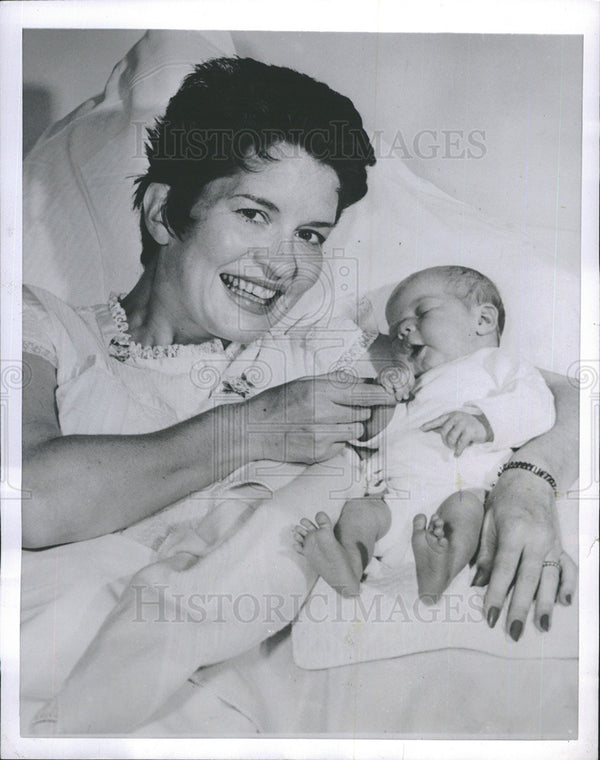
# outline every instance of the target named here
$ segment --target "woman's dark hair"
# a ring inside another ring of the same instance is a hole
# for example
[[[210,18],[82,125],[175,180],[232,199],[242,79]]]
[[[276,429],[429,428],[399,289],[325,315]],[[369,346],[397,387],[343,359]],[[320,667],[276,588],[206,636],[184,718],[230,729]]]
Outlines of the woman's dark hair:
[[[134,208],[142,211],[144,195],[150,183],[156,182],[170,185],[162,217],[174,234],[181,237],[192,224],[190,211],[207,183],[220,177],[231,176],[241,170],[251,171],[251,159],[276,160],[268,151],[274,146],[284,144],[301,148],[317,160],[335,169],[340,185],[337,219],[343,210],[363,197],[367,191],[366,167],[375,164],[374,151],[363,128],[361,118],[350,99],[308,76],[287,68],[265,64],[250,58],[217,58],[198,65],[184,80],[179,90],[170,100],[165,114],[148,131],[146,149],[149,165],[147,172],[135,180]],[[142,212],[140,222],[142,237],[142,263],[145,267],[153,260],[159,246],[147,230]]]

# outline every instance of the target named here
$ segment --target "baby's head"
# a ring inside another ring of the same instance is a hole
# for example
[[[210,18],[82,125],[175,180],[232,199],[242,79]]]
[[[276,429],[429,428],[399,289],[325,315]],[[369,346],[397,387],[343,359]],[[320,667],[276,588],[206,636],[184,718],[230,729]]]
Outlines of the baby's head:
[[[436,366],[472,353],[480,348],[498,346],[505,322],[504,306],[496,286],[486,277],[475,270],[460,266],[440,266],[422,270],[409,276],[396,286],[386,306],[386,317],[394,347],[400,358],[411,362],[416,376]]]

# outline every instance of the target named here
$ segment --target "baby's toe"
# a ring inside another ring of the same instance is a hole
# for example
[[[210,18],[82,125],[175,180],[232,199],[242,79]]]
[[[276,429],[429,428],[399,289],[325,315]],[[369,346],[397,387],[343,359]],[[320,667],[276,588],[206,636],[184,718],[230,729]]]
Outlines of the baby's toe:
[[[315,515],[315,520],[319,528],[332,528],[332,523],[328,515],[324,512],[320,511]]]
[[[432,515],[429,526],[429,530],[436,538],[440,539],[444,537],[444,522],[438,515]]]
[[[300,525],[305,528],[307,532],[316,530],[317,526],[309,520],[306,518],[302,518],[300,522]]]
[[[413,519],[413,532],[417,532],[424,531],[426,528],[427,522],[425,514],[417,514]]]

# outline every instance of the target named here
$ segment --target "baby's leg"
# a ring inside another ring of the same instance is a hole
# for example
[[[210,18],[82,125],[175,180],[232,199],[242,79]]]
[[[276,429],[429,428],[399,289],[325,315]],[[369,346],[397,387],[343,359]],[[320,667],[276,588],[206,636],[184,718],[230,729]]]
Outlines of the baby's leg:
[[[483,520],[485,491],[481,490],[468,490],[454,493],[444,501],[430,520],[428,527],[425,515],[421,514],[414,517],[412,543],[416,564],[419,595],[421,600],[427,603],[435,603],[452,580],[473,557],[477,549]]]
[[[389,529],[391,516],[389,508],[382,497],[365,497],[350,500],[345,503],[335,528],[327,515],[322,512],[317,513],[314,524],[304,517],[294,529],[296,550],[307,558],[311,566],[327,583],[344,596],[353,596],[359,593],[362,574],[372,557],[375,544]]]

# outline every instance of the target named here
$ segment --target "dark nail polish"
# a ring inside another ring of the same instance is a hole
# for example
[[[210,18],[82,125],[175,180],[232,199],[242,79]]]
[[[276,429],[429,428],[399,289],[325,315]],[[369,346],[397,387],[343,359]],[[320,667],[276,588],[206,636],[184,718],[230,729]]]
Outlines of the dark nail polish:
[[[488,624],[490,628],[494,628],[498,619],[500,611],[497,607],[491,607],[488,613],[487,620]]]
[[[565,598],[567,605],[571,605],[572,601],[572,597],[571,594],[567,594]]]
[[[523,625],[522,621],[518,620],[514,620],[511,625],[509,632],[512,639],[516,642],[518,641],[521,635],[523,629]]]
[[[480,568],[478,568],[471,584],[473,586],[483,586],[485,583],[485,571]]]
[[[541,616],[540,621],[540,627],[541,627],[543,631],[548,632],[550,628],[549,615],[545,614]]]

